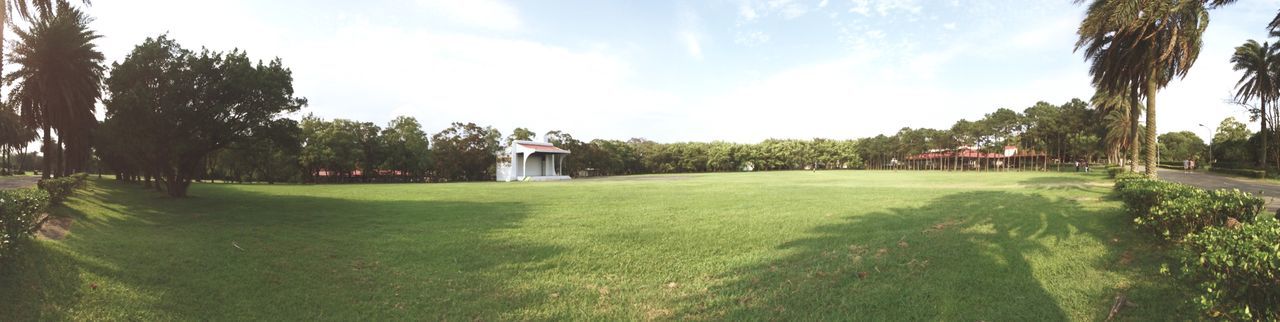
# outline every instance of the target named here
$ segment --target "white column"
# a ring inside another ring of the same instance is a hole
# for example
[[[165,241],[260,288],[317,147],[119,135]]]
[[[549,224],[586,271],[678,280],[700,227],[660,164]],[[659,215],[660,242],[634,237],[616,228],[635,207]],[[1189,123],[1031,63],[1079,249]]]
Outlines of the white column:
[[[527,161],[530,156],[530,153],[525,153],[525,154],[522,158],[521,173],[517,176],[517,180],[523,180],[524,177],[527,177],[527,167],[528,161]]]

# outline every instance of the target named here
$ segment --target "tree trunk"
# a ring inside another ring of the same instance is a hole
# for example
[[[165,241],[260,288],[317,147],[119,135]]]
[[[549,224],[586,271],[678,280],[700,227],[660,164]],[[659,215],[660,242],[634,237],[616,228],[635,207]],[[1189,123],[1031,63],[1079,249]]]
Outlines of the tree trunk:
[[[65,177],[69,175],[67,172],[68,171],[67,152],[64,145],[64,141],[63,137],[60,132],[55,148],[57,149],[58,158],[58,162],[57,167],[58,177]]]
[[[1139,102],[1135,97],[1130,105],[1130,124],[1128,154],[1129,160],[1128,158],[1130,172],[1136,172],[1136,166],[1138,162],[1139,148],[1138,136],[1139,126],[1138,122],[1141,115],[1141,111],[1138,107]]]
[[[1157,83],[1153,78],[1147,81],[1146,106],[1147,111],[1146,120],[1146,139],[1147,153],[1145,162],[1144,162],[1146,173],[1150,178],[1157,178],[1156,166],[1158,145],[1157,147],[1156,101]]]
[[[187,196],[187,192],[190,185],[190,180],[182,177],[176,172],[166,175],[165,181],[166,190],[169,196],[175,198],[183,198]]]
[[[53,170],[53,153],[50,153],[54,147],[51,137],[51,130],[49,126],[46,125],[42,127],[44,136],[42,145],[43,163],[43,167],[42,178],[46,179],[51,178],[51,173]],[[1,3],[5,0],[0,0]]]
[[[1259,160],[1262,170],[1262,177],[1267,178],[1268,141],[1269,131],[1267,117],[1267,99],[1261,99],[1261,131],[1260,135],[1261,145],[1261,152]]]

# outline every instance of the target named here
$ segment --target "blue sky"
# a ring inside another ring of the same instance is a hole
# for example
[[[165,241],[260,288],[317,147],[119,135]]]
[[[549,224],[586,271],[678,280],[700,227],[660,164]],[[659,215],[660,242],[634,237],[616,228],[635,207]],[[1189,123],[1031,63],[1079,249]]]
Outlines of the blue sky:
[[[347,1],[145,1],[96,1],[89,9],[108,60],[120,60],[144,38],[167,32],[189,48],[242,49],[263,60],[278,56],[294,71],[296,92],[311,101],[303,113],[384,123],[398,115],[416,116],[431,133],[457,121],[493,126],[508,134],[517,125],[541,132],[563,129],[581,139],[643,137],[665,142],[725,140],[750,143],[767,138],[855,138],[893,132],[904,126],[946,128],[960,118],[975,119],[999,107],[1022,109],[1040,100],[1058,103],[1091,96],[1085,61],[1072,50],[1084,8],[1067,1],[872,0],[552,1],[461,0]],[[1187,79],[1173,83],[1158,96],[1160,131],[1189,130],[1205,135],[1199,123],[1215,124],[1227,116],[1247,118],[1242,108],[1226,103],[1238,76],[1227,61],[1235,45],[1267,36],[1264,27],[1280,8],[1280,0],[1246,1],[1213,12],[1201,56]]]

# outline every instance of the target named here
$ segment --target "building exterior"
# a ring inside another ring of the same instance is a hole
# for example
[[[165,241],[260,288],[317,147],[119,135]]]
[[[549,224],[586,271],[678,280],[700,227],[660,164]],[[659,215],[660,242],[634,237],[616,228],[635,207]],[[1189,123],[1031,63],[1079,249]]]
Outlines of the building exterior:
[[[497,181],[507,182],[514,181],[538,181],[569,180],[569,176],[563,174],[563,159],[569,155],[570,151],[558,148],[549,143],[528,141],[514,141],[505,153],[498,155],[496,174]]]

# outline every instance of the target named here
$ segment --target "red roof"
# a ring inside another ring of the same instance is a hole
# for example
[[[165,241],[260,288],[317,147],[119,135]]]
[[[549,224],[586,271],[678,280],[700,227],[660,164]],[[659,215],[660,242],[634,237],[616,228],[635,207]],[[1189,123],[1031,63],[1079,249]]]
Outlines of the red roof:
[[[526,148],[531,149],[537,152],[560,153],[569,153],[569,151],[558,148],[553,146],[547,145],[530,144],[522,143],[516,143],[520,146]]]

